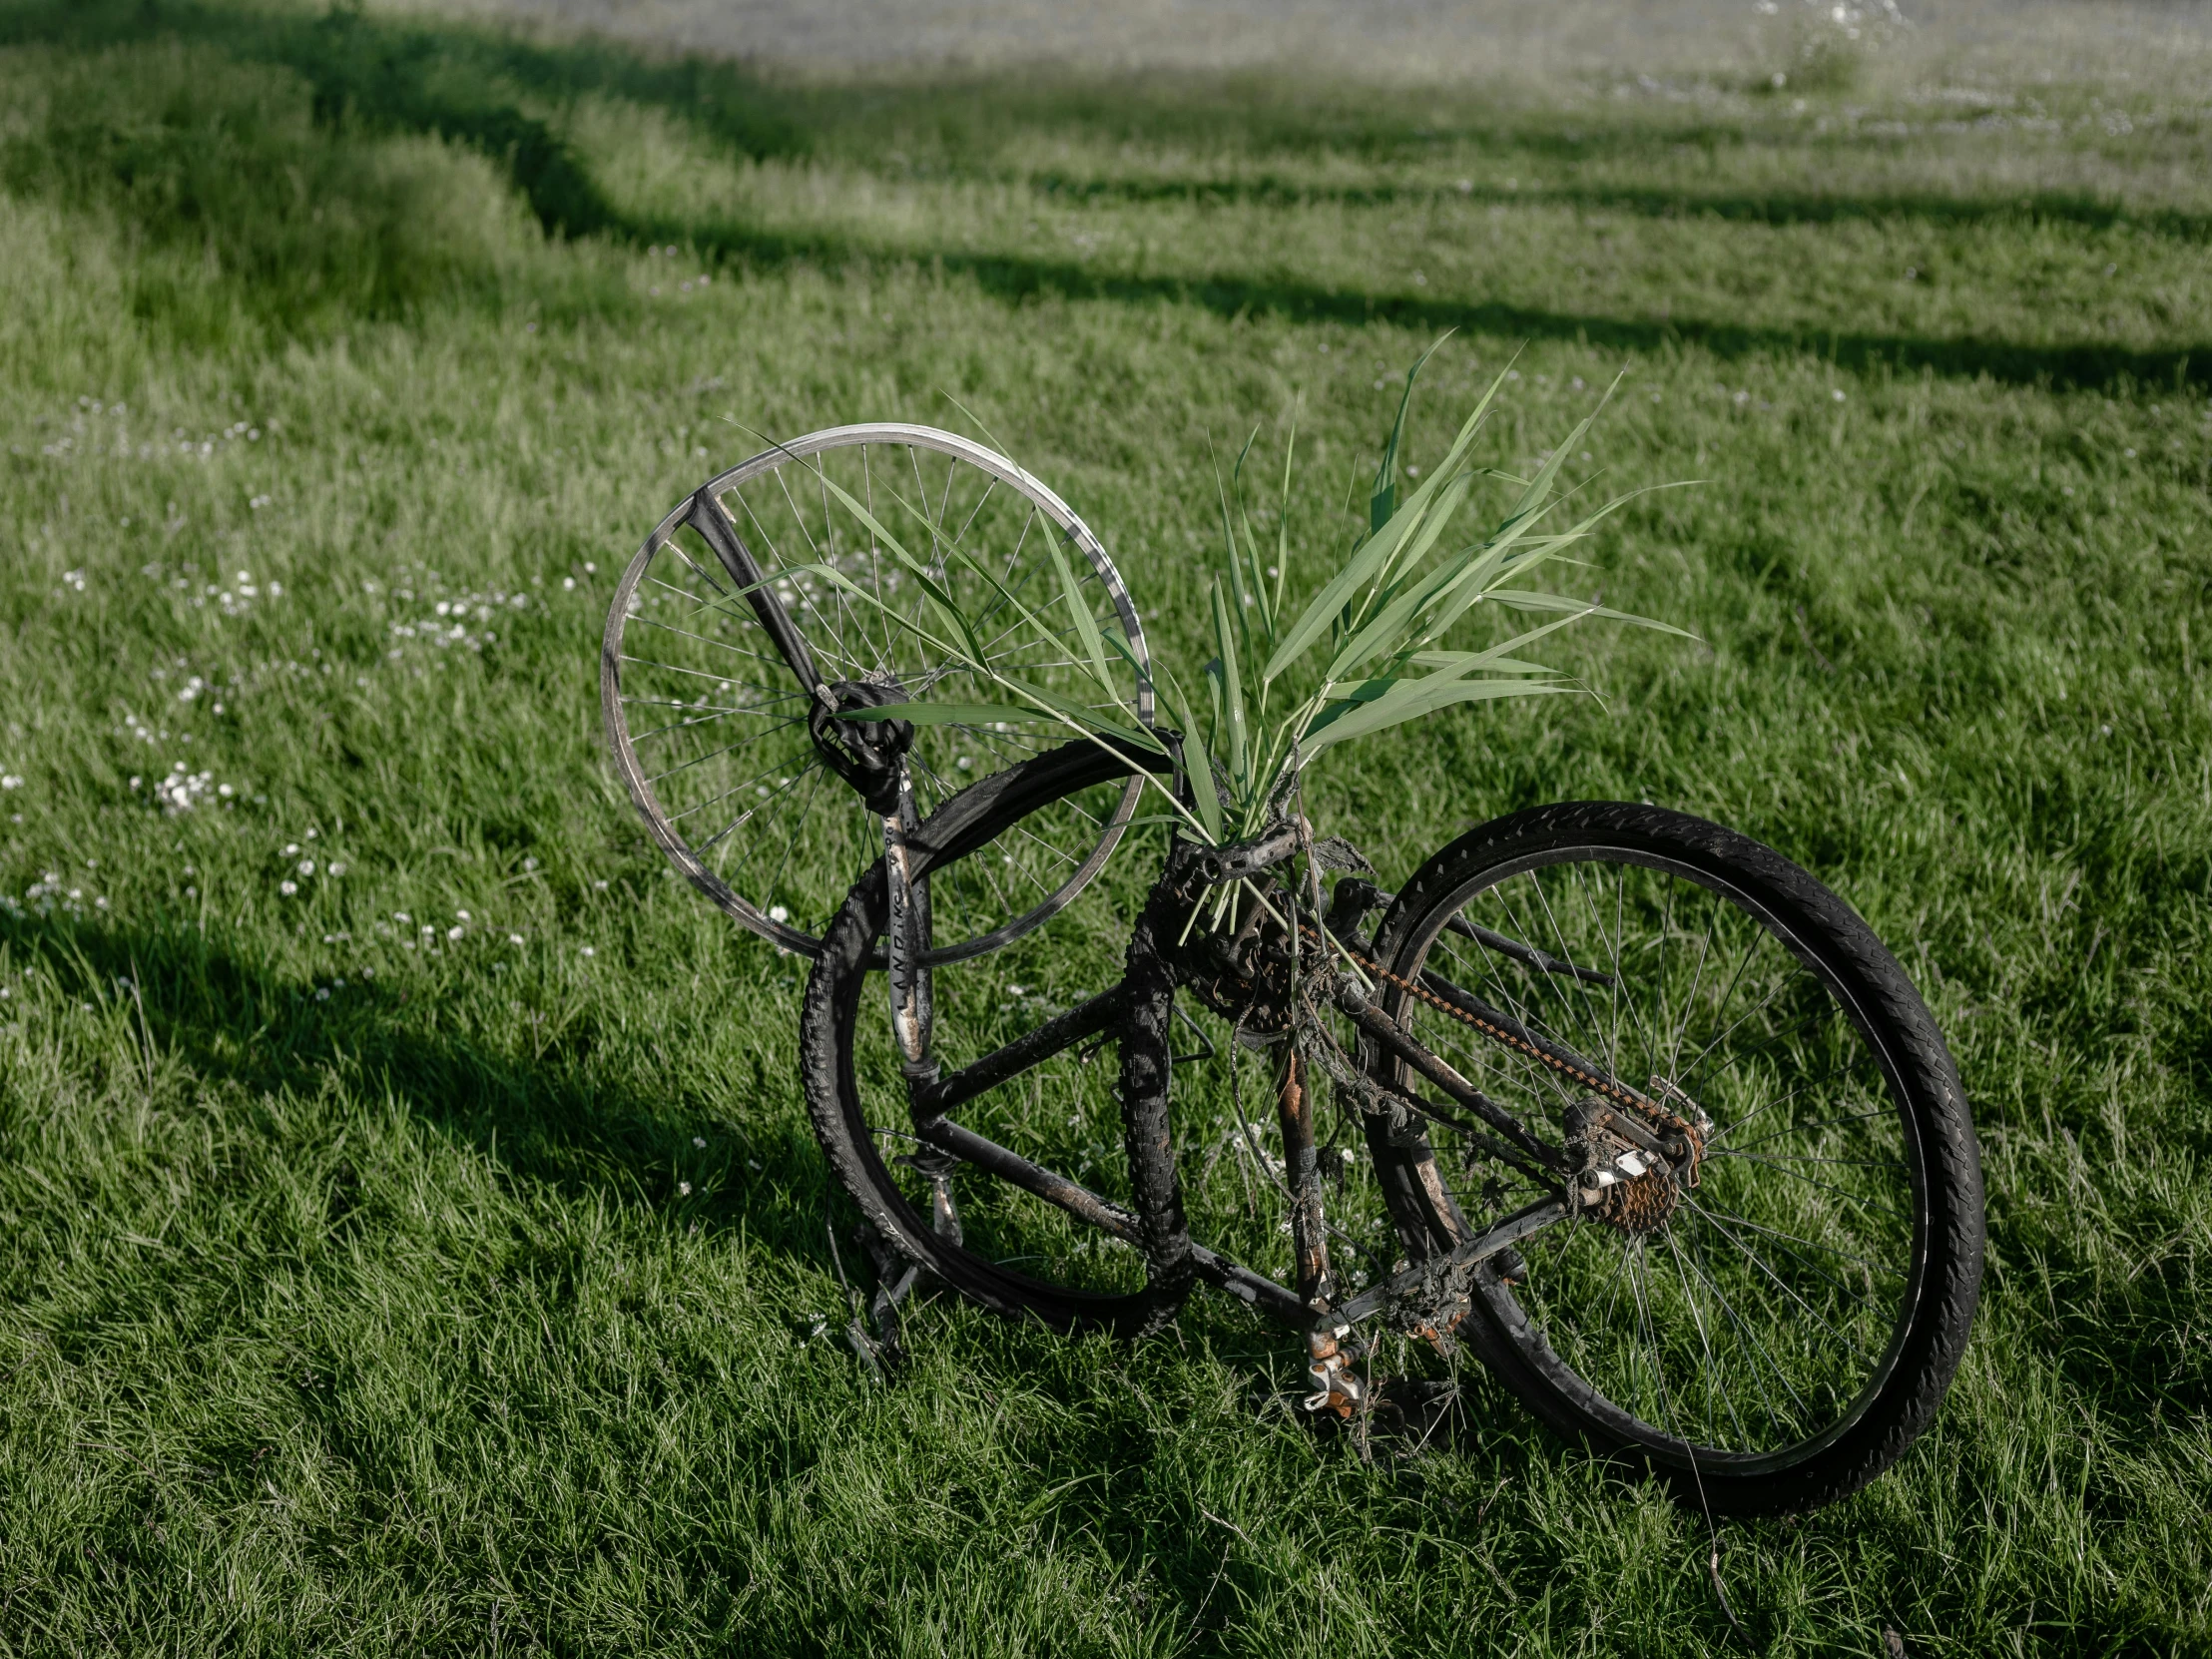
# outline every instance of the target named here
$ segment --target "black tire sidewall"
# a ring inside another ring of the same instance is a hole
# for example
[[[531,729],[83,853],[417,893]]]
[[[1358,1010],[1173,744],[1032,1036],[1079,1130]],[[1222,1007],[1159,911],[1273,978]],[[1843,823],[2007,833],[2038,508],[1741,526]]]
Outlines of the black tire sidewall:
[[[1132,1338],[1170,1320],[1190,1291],[1187,1272],[1123,1296],[1076,1291],[1004,1269],[938,1236],[927,1218],[903,1194],[882,1159],[862,1108],[854,1062],[853,1035],[889,908],[883,866],[878,862],[855,883],[825,934],[808,980],[802,1010],[802,1073],[810,1117],[832,1173],[867,1221],[904,1256],[936,1275],[960,1295],[1011,1321],[1034,1321],[1064,1333],[1104,1331]],[[969,854],[1043,805],[1135,770],[1126,760],[1079,742],[1009,769],[947,801],[910,838],[921,874]],[[1169,1071],[1165,1013],[1154,1009],[1155,1018],[1124,1017],[1110,1032],[1123,1045],[1126,1075],[1131,1044],[1143,1048],[1164,1100]],[[1140,1210],[1149,1210],[1142,1169],[1136,1171]]]
[[[1900,1456],[1933,1419],[1962,1355],[1978,1296],[1984,1245],[1983,1197],[1977,1145],[1954,1064],[1926,1004],[1894,956],[1851,906],[1802,868],[1748,836],[1668,809],[1621,803],[1573,803],[1519,812],[1476,828],[1433,855],[1398,892],[1377,933],[1376,958],[1393,971],[1438,906],[1471,883],[1499,879],[1583,847],[1695,871],[1747,901],[1784,932],[1784,941],[1838,994],[1887,1071],[1918,1149],[1917,1284],[1878,1390],[1847,1428],[1784,1467],[1744,1471],[1659,1451],[1592,1411],[1549,1368],[1571,1376],[1529,1328],[1508,1288],[1486,1275],[1464,1337],[1500,1381],[1548,1426],[1666,1479],[1685,1498],[1730,1513],[1789,1512],[1832,1502],[1868,1483]],[[1377,1142],[1378,1164],[1403,1229],[1417,1214],[1431,1237],[1407,1243],[1435,1249],[1447,1235],[1406,1170],[1384,1168],[1385,1157],[1405,1158]]]

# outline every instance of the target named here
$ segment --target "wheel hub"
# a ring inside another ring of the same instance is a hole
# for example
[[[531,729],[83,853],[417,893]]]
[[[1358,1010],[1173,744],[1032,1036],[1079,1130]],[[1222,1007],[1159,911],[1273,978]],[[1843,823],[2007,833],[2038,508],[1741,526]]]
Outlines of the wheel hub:
[[[1581,1215],[1602,1222],[1628,1237],[1648,1236],[1664,1227],[1678,1208],[1682,1188],[1695,1168],[1696,1148],[1684,1147],[1679,1166],[1649,1132],[1627,1121],[1617,1106],[1592,1095],[1569,1105],[1565,1115],[1565,1147],[1578,1164],[1569,1187],[1570,1201]]]

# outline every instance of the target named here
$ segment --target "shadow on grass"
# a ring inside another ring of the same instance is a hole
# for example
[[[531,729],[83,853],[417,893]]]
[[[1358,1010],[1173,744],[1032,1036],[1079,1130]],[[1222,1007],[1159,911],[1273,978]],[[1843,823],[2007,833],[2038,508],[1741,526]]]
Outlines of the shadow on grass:
[[[742,1182],[710,1200],[677,1204],[670,1169],[693,1162],[688,1136],[709,1119],[730,1120],[729,1103],[703,1111],[674,1091],[586,1074],[595,1033],[586,1025],[535,1057],[427,1029],[422,996],[362,985],[324,1005],[306,984],[270,972],[182,927],[129,930],[20,916],[0,918],[0,941],[70,1001],[121,1007],[136,1022],[128,984],[141,987],[151,1048],[200,1083],[311,1101],[338,1077],[356,1097],[387,1095],[442,1139],[495,1165],[504,1178],[665,1216],[672,1232],[684,1215],[826,1274],[831,1270],[823,1228],[831,1190],[818,1150],[802,1126],[747,1125],[731,1159],[751,1153],[768,1166],[749,1193]],[[1159,1506],[1184,1500],[1173,1480],[1150,1491],[1152,1465],[1177,1419],[1132,1379],[1140,1368],[1178,1373],[1181,1344],[1154,1343],[1149,1364],[1117,1344],[1110,1357],[1111,1397],[1099,1400],[1098,1354],[1049,1338],[1054,1354],[1039,1356],[1034,1333],[970,1312],[939,1290],[908,1306],[921,1331],[908,1386],[943,1386],[948,1318],[957,1322],[962,1376],[1020,1375],[1046,1394],[1091,1401],[1079,1425],[1056,1415],[1049,1436],[1025,1432],[1021,1444],[1062,1517],[1114,1538],[1128,1559],[1147,1558],[1191,1618],[1220,1629],[1242,1595],[1265,1590],[1267,1572],[1239,1557],[1230,1534],[1189,1513],[1161,1533]],[[1372,1460],[1390,1471],[1394,1501],[1422,1502],[1429,1448],[1469,1453],[1500,1483],[1530,1479],[1539,1460],[1576,1455],[1523,1425],[1501,1389],[1479,1378],[1452,1403],[1438,1399],[1430,1415],[1359,1436],[1326,1422],[1318,1438],[1348,1462]],[[361,1478],[362,1511],[375,1523],[410,1483],[385,1421],[363,1421],[356,1392],[383,1362],[302,1341],[292,1365],[327,1380],[300,1396],[326,1448]],[[1278,1426],[1285,1420],[1271,1378],[1296,1382],[1295,1345],[1238,1304],[1202,1298],[1183,1319],[1183,1338],[1208,1345],[1242,1377],[1245,1418]],[[558,1286],[585,1278],[576,1239],[543,1236],[517,1245],[504,1272]],[[782,1465],[820,1457],[819,1428],[774,1414],[747,1427],[750,1443]],[[676,1338],[648,1385],[669,1394],[723,1388],[715,1364]],[[330,1172],[324,1223],[334,1235],[348,1229],[360,1181],[342,1157]],[[250,1474],[266,1446],[256,1429],[196,1453]],[[1446,1500],[1434,1533],[1479,1532],[1482,1516],[1461,1513]],[[869,1273],[858,1249],[846,1248],[843,1267],[864,1290]],[[85,1336],[49,1321],[48,1337],[74,1353]],[[135,1547],[146,1542],[133,1520],[120,1537]],[[251,1498],[257,1483],[240,1472],[237,1490]],[[137,1056],[109,1062],[135,1073]],[[146,1570],[167,1570],[157,1551]]]
[[[130,1003],[130,984],[139,986],[151,1048],[206,1083],[310,1101],[334,1079],[359,1096],[387,1096],[450,1142],[489,1159],[510,1177],[570,1196],[591,1195],[706,1227],[730,1229],[829,1271],[823,1225],[832,1198],[816,1142],[787,1113],[765,1115],[687,1081],[664,1052],[587,1065],[601,1041],[590,1014],[567,1023],[537,1053],[505,1047],[424,1013],[431,992],[358,981],[323,1003],[313,987],[271,972],[190,929],[128,931],[26,917],[0,918],[0,941],[47,970],[71,1000]],[[723,1180],[704,1170],[690,1137],[710,1126],[722,1132]],[[751,1099],[785,1092],[757,1062],[742,1091]],[[678,1190],[678,1169],[702,1173],[699,1197]],[[757,1176],[743,1173],[749,1156],[763,1167]]]
[[[1712,219],[1777,227],[1910,220],[1941,227],[2069,225],[2100,231],[2119,229],[2186,242],[2212,241],[2212,215],[2132,207],[2075,193],[2029,190],[2007,200],[1990,201],[1934,193],[1845,194],[1788,190],[1718,193],[1535,181],[1511,191],[1469,179],[1464,189],[1451,185],[1322,185],[1281,178],[1150,180],[1040,173],[1016,175],[978,172],[977,178],[1025,185],[1048,197],[1077,202],[1180,203],[1294,208],[1322,204],[1356,207],[1468,203],[1526,208],[1548,205],[1666,219]]]
[[[1193,303],[1225,316],[1273,313],[1300,320],[1352,323],[1387,322],[1436,331],[1449,328],[1520,338],[1551,339],[1646,353],[1693,345],[1725,358],[1811,351],[1855,372],[1930,369],[1939,374],[2022,384],[2119,388],[2212,384],[2212,343],[2145,349],[2078,344],[2043,345],[1841,329],[1814,330],[1672,318],[1660,319],[1581,314],[1495,301],[1432,298],[1228,276],[1151,276],[1099,275],[1079,263],[1009,256],[868,249],[832,236],[792,237],[726,225],[712,227],[669,221],[638,221],[646,242],[687,241],[698,250],[764,267],[804,262],[830,267],[868,262],[915,263],[973,279],[984,290],[1009,301],[1047,295],[1137,303]]]
[[[795,1113],[759,1114],[748,1103],[790,1091],[757,1057],[750,1078],[701,1084],[659,1047],[592,1064],[600,1029],[587,1015],[536,1052],[503,1047],[424,1014],[425,993],[354,983],[328,1004],[314,1000],[314,987],[268,971],[184,928],[127,930],[0,916],[0,942],[51,972],[67,998],[100,1004],[141,985],[152,1046],[209,1083],[310,1100],[335,1077],[361,1095],[385,1094],[448,1141],[496,1164],[507,1176],[573,1197],[587,1194],[680,1222],[734,1231],[825,1273],[833,1271],[824,1224],[835,1216],[844,1270],[858,1287],[871,1279],[864,1254],[852,1241],[850,1207],[831,1184],[817,1144]],[[2190,1376],[2172,1336],[2187,1318],[2187,1287],[2159,1260],[2121,1308],[2103,1300],[2049,1323],[2050,1359],[2071,1382],[2119,1416],[2149,1424],[2163,1387],[2149,1381]],[[2000,1193],[1991,1203],[1991,1239],[2000,1249],[2029,1256],[2068,1283],[2090,1279],[2089,1264],[2034,1215],[2012,1216]],[[1238,1353],[1279,1345],[1282,1333],[1202,1294],[1185,1325]],[[1436,1414],[1424,1405],[1406,1433],[1470,1442],[1483,1438],[1484,1415]],[[690,1138],[703,1127],[717,1129],[724,1169],[707,1172],[697,1197],[678,1191],[678,1171],[702,1172]],[[737,1173],[750,1156],[764,1166],[757,1176]]]
[[[778,87],[739,64],[693,57],[653,58],[602,42],[553,46],[476,28],[372,19],[342,7],[316,18],[157,2],[141,6],[27,7],[0,12],[0,40],[89,47],[183,38],[295,72],[309,84],[315,121],[329,131],[428,133],[476,149],[504,170],[548,233],[689,247],[758,268],[916,263],[963,276],[1007,302],[1045,294],[1123,303],[1190,303],[1230,316],[1258,313],[1356,324],[1380,321],[1432,330],[1454,327],[1513,337],[1578,341],[1612,350],[1654,352],[1688,344],[1724,357],[1814,351],[1855,372],[1892,368],[2020,383],[2114,388],[2212,384],[2212,340],[2143,348],[2082,342],[2046,344],[1850,329],[1802,329],[1702,319],[1593,315],[1491,300],[1465,300],[1222,275],[1099,275],[1081,262],[867,244],[830,234],[787,236],[742,226],[630,214],[612,203],[552,125],[529,109],[601,92],[673,113],[728,150],[748,156],[797,155],[849,140],[857,126],[901,117],[951,136],[1021,120],[1109,125],[1104,93],[997,92],[986,86],[853,93]],[[2133,216],[2114,206],[2056,195],[1986,204],[1928,196],[1855,197],[1814,194],[1698,196],[1596,187],[1549,187],[1529,195],[1488,193],[1491,200],[1553,200],[1653,214],[1683,213],[1784,223],[1904,216],[1955,222],[2042,216],[2102,227],[2127,222],[2198,241],[2212,232],[2205,216]],[[1230,185],[1067,180],[1047,176],[1033,182],[1048,193],[1307,201],[1305,188],[1263,181]],[[1221,102],[1230,89],[1217,89],[1213,112],[1198,98],[1180,122],[1243,120],[1242,138],[1289,141],[1288,115]],[[1415,143],[1433,133],[1389,128],[1387,143]],[[1147,121],[1164,108],[1155,94],[1137,112]],[[1591,146],[1550,135],[1579,154]]]

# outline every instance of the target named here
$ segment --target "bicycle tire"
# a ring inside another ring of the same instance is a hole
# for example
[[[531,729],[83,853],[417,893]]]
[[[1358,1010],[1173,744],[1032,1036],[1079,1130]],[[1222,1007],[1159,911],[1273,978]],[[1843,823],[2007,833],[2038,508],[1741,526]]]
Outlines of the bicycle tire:
[[[887,1132],[864,1100],[855,1059],[859,1022],[874,1010],[865,992],[889,906],[881,864],[863,875],[825,931],[808,982],[802,1012],[802,1068],[811,1121],[832,1172],[867,1222],[900,1253],[976,1304],[1012,1321],[1033,1321],[1060,1332],[1104,1331],[1131,1338],[1157,1330],[1177,1313],[1195,1283],[1167,1129],[1172,988],[1140,922],[1128,1005],[1102,1037],[1119,1044],[1120,1095],[1131,1104],[1121,1116],[1132,1209],[1142,1232],[1143,1284],[1114,1294],[1021,1271],[947,1235],[893,1174],[880,1143]],[[1074,792],[1135,774],[1138,764],[1080,740],[996,775],[947,801],[910,838],[918,873],[927,874],[976,853],[1025,818]]]
[[[1532,1314],[1521,1291],[1492,1265],[1481,1272],[1461,1337],[1509,1390],[1549,1427],[1666,1480],[1681,1498],[1723,1514],[1795,1512],[1831,1503],[1863,1487],[1895,1462],[1934,1419],[1962,1355],[1978,1298],[1984,1246],[1983,1197],[1976,1140],[1952,1060],[1929,1009],[1893,955],[1852,907],[1803,869],[1745,835],[1684,815],[1648,806],[1588,802],[1512,814],[1468,832],[1431,857],[1399,891],[1375,934],[1374,958],[1397,976],[1385,989],[1383,1007],[1402,1022],[1415,1017],[1411,991],[1445,926],[1483,895],[1550,881],[1555,892],[1574,891],[1557,872],[1567,869],[1590,895],[1582,868],[1616,868],[1622,916],[1609,929],[1601,903],[1590,904],[1597,934],[1615,945],[1615,1046],[1620,1045],[1620,983],[1639,994],[1624,962],[1628,882],[1678,881],[1702,890],[1758,925],[1837,1003],[1826,1019],[1847,1021],[1872,1051],[1862,1079],[1884,1079],[1889,1096],[1862,1116],[1813,1124],[1822,1135],[1863,1134],[1870,1144],[1892,1134],[1913,1197],[1910,1270],[1863,1260],[1866,1303],[1896,1302],[1888,1344],[1857,1393],[1836,1407],[1836,1419],[1796,1442],[1755,1449],[1747,1429],[1741,1446],[1701,1443],[1692,1415],[1697,1367],[1669,1392],[1664,1349],[1688,1338],[1658,1330],[1656,1290],[1641,1315],[1642,1340],[1649,1348],[1644,1391],[1677,1426],[1657,1425],[1617,1403],[1562,1357],[1561,1349],[1604,1356],[1602,1346],[1561,1337],[1560,1321],[1593,1320],[1565,1293],[1557,1295],[1558,1319]],[[1415,1259],[1445,1248],[1465,1224],[1423,1137],[1391,1139],[1371,1129],[1370,1141],[1402,1242]],[[1753,1169],[1747,1180],[1819,1182],[1788,1164],[1857,1164],[1878,1172],[1863,1179],[1898,1184],[1877,1158],[1822,1158],[1810,1153],[1732,1151],[1727,1129],[1715,1128],[1705,1168]],[[1814,1284],[1805,1267],[1853,1273],[1819,1225],[1793,1222],[1812,1237],[1777,1231],[1804,1251],[1722,1223],[1711,1223],[1782,1284],[1759,1250],[1800,1263],[1785,1268],[1794,1283]],[[1726,1334],[1718,1308],[1696,1314],[1701,1294],[1684,1271],[1681,1286],[1704,1348],[1706,1438],[1712,1439],[1716,1332]],[[1713,1244],[1680,1209],[1659,1227],[1680,1271],[1684,1253]],[[1762,1336],[1732,1309],[1746,1363],[1729,1368],[1731,1390],[1742,1376],[1761,1379]],[[1825,1208],[1876,1232],[1875,1203],[1839,1184]],[[1540,996],[1571,1010],[1573,991],[1546,981]],[[1752,1110],[1754,1116],[1796,1096],[1825,1101],[1826,1093],[1795,1089]],[[1664,943],[1656,967],[1639,970],[1667,996]],[[1876,1269],[1897,1274],[1901,1288],[1877,1294]],[[1813,1106],[1788,1105],[1786,1138]],[[1577,922],[1556,915],[1543,906],[1564,943]],[[1829,1346],[1854,1352],[1848,1318]],[[1792,990],[1792,1004],[1818,1012],[1818,995]],[[1777,1039],[1763,1067],[1793,1053],[1788,1039]],[[1725,1390],[1720,1438],[1727,1440],[1734,1395]],[[1767,1407],[1771,1423],[1793,1417],[1788,1402]],[[1767,1355],[1778,1382],[1788,1386],[1788,1365]],[[1821,1170],[1838,1183],[1862,1179],[1860,1171]],[[1533,923],[1537,906],[1523,903],[1511,912]],[[1671,897],[1658,934],[1663,942],[1674,914]],[[1718,1283],[1699,1265],[1696,1280],[1711,1292]],[[1584,986],[1583,1001],[1597,1011],[1603,999]],[[1632,1363],[1606,1374],[1637,1381]],[[1848,1306],[1815,1286],[1832,1311]],[[1684,1045],[1678,1032],[1670,1065],[1677,1064]],[[1371,1054],[1377,1075],[1396,1074]],[[1682,1009],[1698,1006],[1695,981]],[[1632,1246],[1639,1258],[1649,1248],[1647,1235]],[[1709,1065],[1710,1042],[1692,1065]],[[1776,1349],[1795,1357],[1770,1326]]]

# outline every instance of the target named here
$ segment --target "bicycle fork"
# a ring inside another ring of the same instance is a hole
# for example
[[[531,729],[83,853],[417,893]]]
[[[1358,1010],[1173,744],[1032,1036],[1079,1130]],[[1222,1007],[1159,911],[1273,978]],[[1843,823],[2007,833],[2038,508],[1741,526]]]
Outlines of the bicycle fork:
[[[894,809],[882,817],[888,910],[885,938],[886,978],[891,1022],[902,1070],[910,1084],[934,1082],[940,1069],[933,1055],[933,984],[926,958],[932,932],[927,876],[916,874],[910,839],[918,824],[910,776],[903,755],[897,760],[897,788]],[[931,1193],[931,1223],[934,1234],[958,1245],[963,1234],[949,1180],[957,1159],[940,1149],[923,1146],[907,1159],[927,1182]]]

